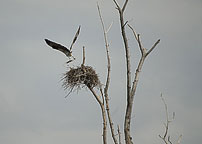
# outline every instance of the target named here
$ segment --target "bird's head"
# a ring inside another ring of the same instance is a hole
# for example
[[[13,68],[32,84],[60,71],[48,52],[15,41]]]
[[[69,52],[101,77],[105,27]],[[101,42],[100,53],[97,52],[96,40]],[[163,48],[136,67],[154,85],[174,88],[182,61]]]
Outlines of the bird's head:
[[[75,61],[75,58],[73,56],[71,50],[68,54],[67,52],[66,55],[68,58],[72,57]]]
[[[70,51],[66,53],[67,58],[68,57],[71,57],[72,56],[72,52]]]

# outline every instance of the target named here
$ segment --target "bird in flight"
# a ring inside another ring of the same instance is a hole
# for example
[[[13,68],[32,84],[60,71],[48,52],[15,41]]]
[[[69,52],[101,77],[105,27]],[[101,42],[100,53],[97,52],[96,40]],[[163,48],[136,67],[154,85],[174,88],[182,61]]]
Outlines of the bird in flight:
[[[45,41],[48,45],[54,49],[58,50],[64,53],[68,58],[73,57],[75,59],[72,55],[72,48],[77,39],[78,36],[80,32],[80,25],[76,33],[69,49],[66,47],[62,45],[55,42],[51,41],[47,39],[45,39]]]

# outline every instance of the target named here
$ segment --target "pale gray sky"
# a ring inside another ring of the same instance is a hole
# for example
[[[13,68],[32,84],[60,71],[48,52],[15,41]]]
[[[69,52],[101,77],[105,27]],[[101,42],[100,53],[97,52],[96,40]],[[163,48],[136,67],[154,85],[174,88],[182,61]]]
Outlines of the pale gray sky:
[[[55,1],[51,0],[0,0],[0,64],[1,68],[0,73],[0,143],[5,144],[64,144],[69,143],[80,144],[78,143],[98,144],[102,143],[101,135],[102,129],[101,112],[93,96],[86,89],[71,94],[67,99],[64,98],[67,92],[63,91],[60,80],[62,75],[67,69],[65,65],[66,57],[61,53],[53,50],[45,44],[44,38],[48,38],[56,41],[62,44],[69,46],[76,31],[79,25],[81,25],[81,32],[78,40],[74,47],[73,55],[78,59],[71,65],[76,66],[81,63],[81,56],[82,46],[85,45],[86,49],[86,64],[94,67],[99,75],[102,82],[104,83],[106,71],[106,61],[102,30],[96,6],[96,0],[59,0]],[[130,0],[125,14],[125,18],[141,35],[145,47],[150,48],[158,38],[162,39],[160,43],[147,59],[142,71],[134,104],[133,114],[132,129],[133,138],[136,143],[162,144],[162,140],[157,137],[164,132],[163,124],[165,120],[165,115],[164,106],[160,98],[160,93],[162,92],[168,105],[170,116],[174,110],[176,117],[170,127],[172,140],[176,140],[179,135],[183,135],[182,144],[200,144],[202,140],[202,79],[201,75],[202,71],[202,0],[152,0]],[[111,111],[115,126],[119,124],[123,131],[123,118],[125,110],[125,64],[123,44],[121,40],[118,13],[112,1],[99,0],[101,10],[106,26],[109,26],[113,20],[113,25],[108,35],[112,65],[112,73],[110,91],[110,97]],[[132,61],[132,69],[134,70],[140,55],[139,50],[130,30],[127,29]],[[122,4],[122,0],[117,1]]]

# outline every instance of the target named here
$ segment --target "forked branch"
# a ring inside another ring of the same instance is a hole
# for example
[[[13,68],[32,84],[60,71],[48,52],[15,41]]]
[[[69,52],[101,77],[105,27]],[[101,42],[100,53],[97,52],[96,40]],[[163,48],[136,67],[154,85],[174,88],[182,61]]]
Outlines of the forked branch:
[[[161,98],[163,102],[165,107],[166,119],[166,123],[164,124],[165,128],[165,131],[163,136],[159,135],[159,137],[163,140],[165,144],[173,144],[173,142],[172,142],[170,137],[169,134],[169,124],[174,120],[175,114],[174,112],[172,118],[170,121],[168,114],[168,108],[166,103],[161,93]],[[176,143],[176,144],[180,144],[180,143],[182,136],[183,135],[180,135]]]
[[[136,90],[137,85],[139,78],[139,73],[140,73],[144,62],[147,56],[151,53],[158,44],[160,41],[160,39],[158,39],[152,47],[147,51],[147,49],[143,47],[143,45],[140,38],[140,34],[137,34],[132,26],[128,24],[129,27],[132,31],[135,38],[137,42],[142,55],[137,68],[135,74],[135,79],[134,77],[131,93],[131,97],[133,98],[131,98],[133,101]]]
[[[141,71],[142,67],[146,57],[150,54],[160,41],[160,38],[147,52],[146,48],[143,47],[139,34],[136,34],[135,30],[131,27],[133,26],[128,25],[133,32],[135,38],[138,43],[138,45],[140,49],[142,55],[135,73],[135,75],[132,86],[131,88],[131,70],[129,50],[128,42],[125,30],[125,26],[128,22],[127,20],[125,23],[124,18],[124,11],[128,3],[128,0],[125,0],[125,2],[122,8],[119,5],[116,0],[113,0],[119,12],[120,22],[122,37],[123,39],[126,57],[126,62],[127,68],[126,66],[127,74],[127,104],[125,118],[124,124],[124,128],[125,140],[126,144],[132,144],[132,138],[130,132],[130,127],[132,110],[135,92],[136,92],[137,84],[139,79],[139,75]]]
[[[128,0],[125,0],[125,2],[122,8],[121,8],[116,0],[113,0],[118,10],[122,12],[123,13],[124,12],[128,2]]]
[[[140,49],[142,55],[145,55],[145,58],[149,53],[150,55],[150,53],[157,45],[160,41],[160,39],[157,40],[151,48],[147,51],[146,48],[143,47],[140,37],[140,34],[137,34],[132,26],[128,24],[129,28],[131,29],[136,40]]]
[[[128,0],[126,0],[123,6],[122,11],[124,12],[125,9],[128,2]]]

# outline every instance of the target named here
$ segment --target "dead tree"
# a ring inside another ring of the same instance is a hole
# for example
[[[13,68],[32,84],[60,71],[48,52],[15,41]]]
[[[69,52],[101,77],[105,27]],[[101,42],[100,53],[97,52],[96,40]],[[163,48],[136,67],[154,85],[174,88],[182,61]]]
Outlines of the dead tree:
[[[103,133],[102,131],[103,144],[107,144],[107,125],[109,122],[109,127],[114,144],[121,144],[122,140],[121,139],[121,131],[119,125],[118,126],[117,132],[115,132],[113,123],[110,112],[109,100],[108,91],[110,83],[111,65],[109,51],[109,45],[107,37],[107,34],[110,29],[112,24],[106,30],[104,23],[101,13],[101,11],[97,3],[98,14],[100,19],[104,37],[105,48],[106,52],[107,64],[107,69],[106,82],[102,85],[95,70],[90,66],[85,66],[85,47],[83,47],[83,59],[81,65],[77,67],[69,67],[70,69],[65,73],[63,79],[62,77],[64,90],[69,89],[69,93],[65,98],[75,89],[79,90],[84,87],[86,87],[92,93],[101,109],[102,120],[103,124]],[[121,34],[123,41],[125,53],[126,67],[127,74],[126,72],[127,82],[126,87],[127,95],[126,93],[127,103],[125,112],[124,127],[124,134],[125,144],[133,144],[131,133],[130,128],[131,130],[131,118],[133,106],[134,99],[136,92],[137,86],[142,68],[145,60],[150,53],[154,50],[159,43],[160,39],[157,40],[150,49],[147,50],[143,45],[141,41],[140,34],[137,34],[135,30],[128,22],[124,20],[124,13],[127,6],[129,0],[125,0],[122,8],[118,3],[114,0],[113,1],[119,13]],[[141,57],[137,66],[136,71],[132,72],[131,69],[131,61],[128,41],[127,39],[126,28],[128,28],[132,31],[134,38],[137,42],[137,44],[141,53]],[[54,49],[58,50],[64,53],[68,57],[72,56],[71,54],[73,45],[76,41],[80,31],[80,25],[75,36],[71,45],[69,49],[61,45],[51,41],[45,38],[46,43]],[[168,114],[167,105],[164,100],[162,96],[161,97],[163,102],[165,106],[166,114],[165,132],[163,136],[159,135],[165,144],[172,144],[171,138],[168,133],[169,125],[172,120],[169,119]],[[181,134],[175,144],[179,144],[182,136]],[[75,59],[67,61],[67,65],[68,64],[76,59],[73,57]],[[131,72],[134,76],[134,79],[131,78]],[[174,113],[173,118],[174,120]]]
[[[129,0],[125,0],[123,7],[120,7],[116,0],[113,0],[119,13],[120,23],[121,35],[123,39],[124,47],[125,51],[127,83],[126,87],[127,93],[127,104],[125,113],[124,126],[124,135],[126,144],[132,144],[132,138],[130,129],[131,127],[131,117],[133,106],[134,98],[141,70],[143,65],[146,58],[154,49],[160,41],[160,39],[157,40],[152,47],[148,50],[144,48],[140,38],[140,34],[137,34],[132,26],[127,23],[129,22],[124,20],[124,13]],[[85,50],[83,47],[83,61],[80,67],[74,68],[70,68],[70,70],[65,74],[64,79],[63,85],[65,89],[69,88],[71,93],[73,88],[80,88],[82,84],[87,87],[91,92],[97,101],[101,109],[102,116],[103,122],[103,144],[107,144],[107,121],[108,119],[110,130],[111,130],[111,134],[114,144],[121,144],[121,133],[118,125],[118,134],[115,134],[113,123],[112,119],[110,115],[108,91],[109,86],[110,82],[110,78],[111,68],[109,50],[109,44],[107,40],[107,34],[111,26],[107,29],[106,29],[102,18],[100,9],[98,4],[97,6],[99,15],[103,31],[106,52],[107,62],[107,70],[106,81],[103,89],[102,87],[96,73],[93,68],[85,65]],[[131,72],[131,62],[129,48],[128,40],[127,39],[126,28],[130,28],[134,36],[134,38],[137,42],[141,53],[141,57],[138,65],[135,72]],[[99,89],[99,93],[93,89],[96,87]],[[134,73],[134,79],[131,78],[131,73]]]
[[[115,133],[113,124],[112,119],[110,115],[108,91],[109,86],[110,82],[110,76],[111,68],[109,52],[109,45],[107,39],[107,34],[111,26],[107,29],[106,29],[102,18],[100,9],[98,4],[97,6],[99,15],[103,31],[106,52],[107,62],[107,75],[105,84],[103,89],[101,85],[100,86],[100,82],[95,72],[92,67],[85,66],[85,50],[83,47],[83,61],[80,67],[75,68],[71,68],[65,75],[63,81],[64,79],[63,85],[65,89],[69,88],[71,93],[74,88],[80,88],[82,84],[87,87],[91,92],[94,96],[98,103],[101,109],[103,122],[103,144],[107,144],[107,118],[109,123],[109,124],[113,141],[116,144],[121,143],[121,132],[118,126],[118,134]],[[121,33],[123,40],[125,52],[126,66],[127,74],[126,72],[127,78],[127,87],[126,85],[127,93],[127,105],[125,115],[124,126],[125,144],[133,144],[130,130],[131,124],[131,117],[133,105],[134,98],[139,78],[140,73],[144,62],[146,58],[157,45],[161,40],[157,40],[153,46],[147,51],[143,46],[140,38],[140,34],[136,34],[134,28],[130,25],[129,25],[127,21],[124,21],[124,12],[128,3],[128,0],[126,0],[122,8],[119,5],[116,0],[113,0],[119,13],[120,19],[120,23]],[[125,30],[127,26],[132,30],[134,37],[137,42],[142,55],[136,70],[134,74],[135,76],[132,83],[131,74],[131,62],[129,49],[127,37]],[[96,86],[100,90],[99,95],[94,89]],[[116,136],[118,135],[118,139]]]

